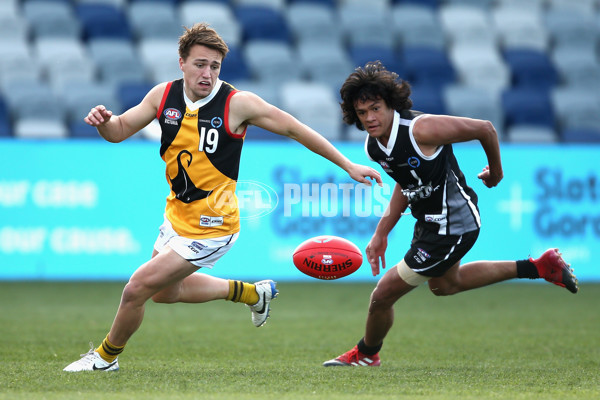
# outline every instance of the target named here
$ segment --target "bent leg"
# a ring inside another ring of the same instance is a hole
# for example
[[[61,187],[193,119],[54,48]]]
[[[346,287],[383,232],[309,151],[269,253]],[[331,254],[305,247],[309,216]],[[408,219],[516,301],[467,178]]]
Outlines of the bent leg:
[[[222,299],[226,299],[229,293],[229,280],[220,278],[200,273],[192,273],[192,274],[153,295],[152,300],[158,303],[173,303],[177,302],[190,303],[202,303],[214,300]]]
[[[398,268],[392,268],[381,278],[371,295],[364,339],[364,343],[368,346],[373,347],[380,346],[393,324],[394,318],[394,311],[393,306],[398,299],[416,287],[407,283],[400,276],[398,272]],[[402,259],[402,267],[409,268]]]
[[[455,294],[460,292],[485,286],[517,277],[516,261],[475,261],[460,265],[460,260],[448,270],[443,276],[430,279],[428,283],[431,291],[436,295],[442,296]]]
[[[108,336],[111,343],[118,347],[125,344],[142,323],[146,301],[164,288],[184,279],[198,268],[180,256],[168,247],[135,271],[124,289],[119,307]]]

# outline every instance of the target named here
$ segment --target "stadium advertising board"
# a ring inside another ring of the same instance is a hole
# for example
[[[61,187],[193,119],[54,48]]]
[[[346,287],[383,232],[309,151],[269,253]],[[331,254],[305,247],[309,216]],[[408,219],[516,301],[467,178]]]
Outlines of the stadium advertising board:
[[[111,144],[100,141],[1,141],[0,180],[0,280],[73,280],[77,279],[124,280],[151,255],[153,243],[158,233],[168,189],[156,142],[139,141]],[[349,179],[343,171],[291,141],[257,142],[249,138],[244,148],[236,198],[232,195],[214,201],[237,201],[241,213],[242,233],[235,246],[209,273],[222,277],[246,279],[307,280],[292,264],[292,253],[298,244],[311,237],[326,234],[347,238],[364,250],[391,194],[393,183],[385,174],[383,187],[359,185]],[[549,247],[559,247],[581,280],[600,281],[600,271],[591,260],[600,258],[600,188],[597,156],[600,148],[591,146],[502,145],[505,178],[496,189],[485,188],[475,175],[487,164],[483,151],[475,144],[455,145],[455,151],[468,182],[478,193],[483,226],[479,241],[464,261],[483,259],[515,259],[536,256]],[[410,242],[414,220],[408,215],[402,218],[389,240],[387,267],[391,267],[402,257]],[[342,143],[337,147],[352,160],[379,168],[366,159],[362,143]],[[374,280],[366,261],[358,272],[339,281]]]

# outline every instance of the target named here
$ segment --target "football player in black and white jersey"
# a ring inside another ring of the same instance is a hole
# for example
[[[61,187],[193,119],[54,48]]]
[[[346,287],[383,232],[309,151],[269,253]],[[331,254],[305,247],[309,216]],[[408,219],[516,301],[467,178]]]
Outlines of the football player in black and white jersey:
[[[574,293],[578,290],[577,280],[557,249],[549,249],[537,259],[526,259],[515,261],[477,261],[461,264],[461,259],[473,246],[478,236],[481,224],[477,203],[477,195],[469,185],[453,153],[452,143],[479,141],[489,162],[477,176],[490,189],[501,183],[503,172],[497,133],[490,121],[452,116],[427,114],[412,110],[411,91],[409,83],[400,79],[396,73],[389,71],[379,62],[370,62],[365,67],[357,68],[346,80],[340,89],[344,122],[368,133],[364,147],[368,157],[381,165],[384,170],[396,183],[387,211],[382,217],[366,249],[367,259],[375,277],[386,264],[385,254],[388,235],[408,208],[416,220],[412,242],[404,257],[382,276],[371,295],[364,336],[354,348],[334,359],[325,362],[323,366],[380,366],[379,352],[393,323],[395,302],[420,284],[427,282],[434,295],[450,295],[514,278],[543,278]]]

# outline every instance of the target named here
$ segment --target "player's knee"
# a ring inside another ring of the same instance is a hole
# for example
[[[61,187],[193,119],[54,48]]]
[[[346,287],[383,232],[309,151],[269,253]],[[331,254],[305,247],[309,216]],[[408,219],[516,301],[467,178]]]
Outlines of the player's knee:
[[[142,303],[146,301],[149,296],[147,287],[141,282],[131,279],[125,286],[122,295],[121,303]]]
[[[459,286],[452,284],[448,282],[431,282],[430,280],[429,285],[430,291],[437,296],[446,296],[453,295],[461,291]]]

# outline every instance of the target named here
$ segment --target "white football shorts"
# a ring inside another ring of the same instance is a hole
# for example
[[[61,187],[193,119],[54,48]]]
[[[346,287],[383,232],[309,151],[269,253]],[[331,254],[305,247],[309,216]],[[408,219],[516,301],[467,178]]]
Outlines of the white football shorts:
[[[159,252],[166,246],[168,246],[183,258],[200,268],[212,268],[216,262],[218,260],[231,249],[238,237],[239,233],[214,238],[204,239],[191,239],[180,236],[174,231],[169,220],[165,217],[163,224],[159,228],[159,235],[154,244],[154,249]]]

